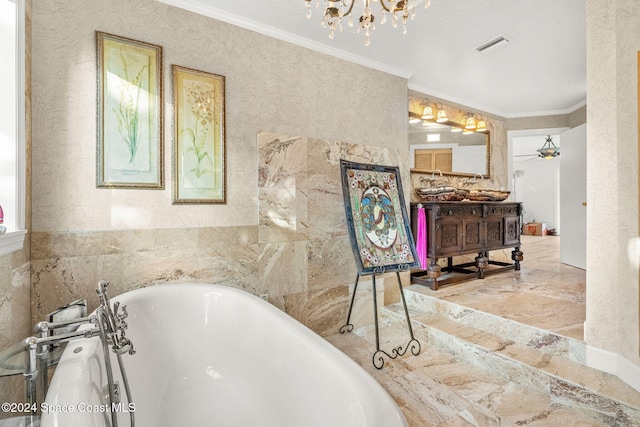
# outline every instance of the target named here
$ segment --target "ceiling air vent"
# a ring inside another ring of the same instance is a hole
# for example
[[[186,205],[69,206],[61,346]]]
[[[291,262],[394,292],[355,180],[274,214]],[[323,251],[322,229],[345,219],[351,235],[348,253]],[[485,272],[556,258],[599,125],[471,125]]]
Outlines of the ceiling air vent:
[[[479,53],[487,53],[494,50],[507,45],[509,42],[509,40],[503,36],[500,36],[496,38],[487,42],[476,48]]]

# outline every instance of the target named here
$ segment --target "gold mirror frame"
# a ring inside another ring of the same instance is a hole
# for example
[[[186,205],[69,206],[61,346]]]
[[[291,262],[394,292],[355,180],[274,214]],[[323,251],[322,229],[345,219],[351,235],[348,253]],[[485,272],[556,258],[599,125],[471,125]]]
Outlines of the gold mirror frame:
[[[481,173],[483,179],[490,179],[490,131],[480,132],[486,136],[486,168],[485,173]],[[458,171],[446,172],[442,171],[442,175],[466,178],[472,178],[481,175],[477,173],[457,172]],[[409,172],[420,174],[433,174],[434,172],[439,173],[433,170],[413,168],[411,168]],[[464,130],[464,126],[451,120],[437,124],[460,128]],[[413,112],[409,112],[409,119],[420,118],[419,114]],[[422,120],[435,123],[437,122],[434,120]]]

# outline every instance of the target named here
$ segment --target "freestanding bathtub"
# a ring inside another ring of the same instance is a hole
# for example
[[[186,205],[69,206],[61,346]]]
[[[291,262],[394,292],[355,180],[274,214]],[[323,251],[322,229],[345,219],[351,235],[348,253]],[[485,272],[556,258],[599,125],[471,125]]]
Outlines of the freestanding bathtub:
[[[384,389],[361,367],[314,332],[270,304],[246,292],[228,286],[204,284],[174,284],[153,286],[125,293],[111,299],[127,305],[127,336],[134,343],[136,354],[122,356],[134,404],[128,406],[116,358],[112,356],[113,371],[122,391],[122,403],[117,409],[119,427],[129,427],[129,409],[134,410],[136,427],[237,426],[255,427],[372,426],[386,427],[407,426],[401,411]],[[43,408],[41,427],[82,427],[105,426],[107,401],[106,378],[100,338],[95,337],[69,342],[52,378]]]

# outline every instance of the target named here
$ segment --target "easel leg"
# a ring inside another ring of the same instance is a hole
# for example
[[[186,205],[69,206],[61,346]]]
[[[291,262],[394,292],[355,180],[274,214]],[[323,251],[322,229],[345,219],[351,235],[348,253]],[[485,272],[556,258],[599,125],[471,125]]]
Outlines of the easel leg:
[[[377,369],[381,369],[384,365],[384,360],[383,355],[385,355],[391,359],[395,359],[400,356],[403,356],[410,347],[413,355],[416,356],[421,352],[421,346],[419,341],[414,338],[412,327],[400,278],[399,272],[396,271],[396,275],[402,300],[404,310],[411,339],[404,348],[401,346],[392,349],[391,354],[388,353],[383,350],[380,350],[379,339],[378,317],[377,310],[377,300],[375,280],[375,275],[373,278],[373,293],[375,323],[376,343],[376,351],[372,358],[373,364]]]
[[[360,274],[357,274],[353,291],[351,298],[346,322],[338,331],[342,334],[346,332],[350,332],[353,330],[354,326],[350,322],[350,318],[352,311],[358,284],[360,276]]]
[[[411,340],[413,341],[415,339],[414,336],[411,323],[405,298],[401,281],[399,272],[396,272],[396,275],[400,293],[406,318]]]
[[[376,282],[375,275],[373,275],[372,278],[373,300],[374,316],[375,333],[376,339],[376,354],[379,350],[380,352],[379,335],[378,312],[377,307],[377,297]],[[375,361],[374,364],[375,366]]]

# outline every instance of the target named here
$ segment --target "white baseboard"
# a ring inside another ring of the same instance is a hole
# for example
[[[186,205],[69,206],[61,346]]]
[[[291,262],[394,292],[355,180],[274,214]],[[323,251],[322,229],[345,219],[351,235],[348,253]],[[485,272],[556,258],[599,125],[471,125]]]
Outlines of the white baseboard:
[[[624,357],[615,353],[587,345],[586,348],[586,365],[593,368],[615,375],[640,393],[640,365],[635,364]]]

